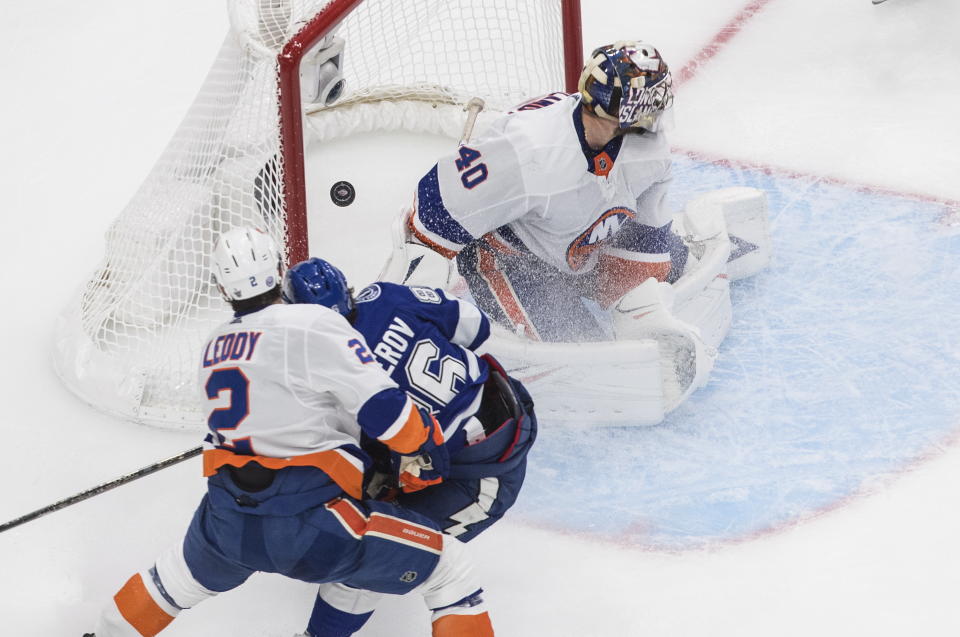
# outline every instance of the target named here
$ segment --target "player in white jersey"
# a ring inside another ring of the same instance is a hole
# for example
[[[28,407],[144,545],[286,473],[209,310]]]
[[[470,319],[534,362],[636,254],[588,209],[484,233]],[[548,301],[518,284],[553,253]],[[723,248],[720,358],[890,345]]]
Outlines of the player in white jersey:
[[[467,543],[490,527],[514,505],[524,482],[528,454],[536,438],[537,422],[532,399],[518,379],[511,379],[491,355],[476,353],[490,335],[489,321],[473,304],[446,295],[442,290],[377,282],[354,295],[343,273],[329,262],[314,257],[291,267],[284,275],[283,296],[286,302],[324,305],[338,311],[364,336],[379,364],[410,397],[433,413],[444,430],[444,446],[450,457],[450,472],[442,483],[411,493],[400,493],[392,486],[395,456],[379,442],[363,438],[362,447],[374,460],[375,472],[381,472],[385,480],[372,480],[367,492],[429,517],[445,532]],[[375,611],[379,596],[334,584],[320,585],[310,620],[310,626],[359,625]]]
[[[540,341],[597,340],[606,337],[591,300],[605,308],[650,277],[671,282],[683,271],[687,250],[671,229],[671,214],[663,202],[672,175],[669,148],[662,130],[672,107],[671,76],[657,49],[643,42],[628,41],[600,47],[593,52],[583,71],[578,95],[555,93],[526,104],[496,121],[484,135],[440,160],[420,181],[407,227],[414,240],[449,258],[454,258],[478,305],[496,320]]]
[[[160,555],[153,567],[132,576],[103,611],[96,628],[96,637],[152,637],[165,628],[179,612],[218,593],[240,586],[254,571],[277,572],[296,579],[393,594],[419,591],[432,611],[434,636],[493,636],[492,626],[460,540],[443,534],[431,519],[387,502],[363,501],[364,473],[372,461],[359,447],[361,432],[401,454],[399,482],[408,493],[441,481],[450,466],[439,426],[430,413],[417,407],[377,364],[363,339],[338,312],[319,305],[284,305],[280,298],[281,255],[267,234],[243,227],[223,234],[218,241],[213,254],[214,276],[234,311],[233,319],[212,332],[200,359],[201,395],[209,414],[202,464],[209,486],[184,539]],[[358,626],[308,626],[308,635],[331,637],[350,636]]]

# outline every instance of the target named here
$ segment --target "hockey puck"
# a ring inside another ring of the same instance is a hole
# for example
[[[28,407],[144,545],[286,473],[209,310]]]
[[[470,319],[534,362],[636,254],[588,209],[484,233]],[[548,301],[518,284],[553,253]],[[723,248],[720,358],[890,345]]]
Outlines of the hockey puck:
[[[349,181],[337,181],[332,187],[330,191],[331,200],[338,206],[343,207],[350,205],[354,201],[356,194],[354,186]]]

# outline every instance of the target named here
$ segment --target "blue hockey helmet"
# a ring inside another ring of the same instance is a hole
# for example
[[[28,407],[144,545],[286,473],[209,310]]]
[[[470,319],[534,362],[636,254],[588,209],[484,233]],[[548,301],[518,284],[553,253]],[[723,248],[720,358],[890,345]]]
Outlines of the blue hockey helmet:
[[[621,129],[640,128],[655,132],[661,129],[663,114],[673,106],[672,77],[666,64],[655,47],[640,41],[620,41],[613,44],[601,46],[593,51],[581,74],[579,88],[585,109],[601,118],[618,122]]]
[[[310,303],[319,304],[333,309],[345,317],[355,308],[351,292],[344,274],[337,268],[325,260],[318,258],[311,258],[295,265],[287,270],[283,279],[282,293],[284,301],[288,303]]]

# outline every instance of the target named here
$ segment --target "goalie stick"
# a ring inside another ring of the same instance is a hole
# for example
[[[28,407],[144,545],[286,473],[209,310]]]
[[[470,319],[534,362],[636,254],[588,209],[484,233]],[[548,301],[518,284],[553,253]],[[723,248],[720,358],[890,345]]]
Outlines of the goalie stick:
[[[0,525],[0,533],[53,512],[102,493],[137,479],[156,472],[193,457],[201,453],[202,448],[198,446],[182,453],[142,468],[138,470],[92,488]]]
[[[484,100],[478,97],[472,97],[463,108],[468,113],[463,132],[457,145],[462,145],[469,141],[477,118],[480,112],[485,106]]]
[[[445,288],[451,282],[451,268],[449,260],[423,245],[411,239],[407,224],[410,220],[410,208],[404,208],[394,221],[392,231],[392,251],[377,278],[381,281],[388,281],[405,285],[424,285]],[[468,142],[471,136],[478,116],[485,106],[484,100],[478,97],[473,97],[462,108],[467,114],[458,146],[462,146]]]

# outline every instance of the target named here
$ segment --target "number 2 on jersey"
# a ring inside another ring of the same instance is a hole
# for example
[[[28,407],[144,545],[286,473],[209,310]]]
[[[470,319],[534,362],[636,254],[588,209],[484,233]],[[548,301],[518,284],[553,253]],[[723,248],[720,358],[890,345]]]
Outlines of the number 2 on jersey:
[[[487,167],[485,163],[480,163],[472,166],[473,162],[481,157],[481,153],[474,149],[462,145],[459,149],[460,158],[454,161],[459,172],[461,172],[461,181],[466,189],[471,189],[486,180],[488,175]]]
[[[365,364],[375,362],[375,358],[368,351],[364,344],[358,339],[350,339],[347,344],[353,350],[360,361]]]
[[[238,453],[245,454],[253,454],[252,445],[249,437],[236,439],[228,439],[223,432],[237,429],[245,418],[249,415],[249,381],[244,373],[236,367],[217,369],[212,371],[205,385],[205,389],[208,399],[213,400],[219,398],[222,392],[226,390],[230,392],[230,401],[228,406],[214,409],[208,418],[208,427],[220,439],[220,446],[231,449]]]

